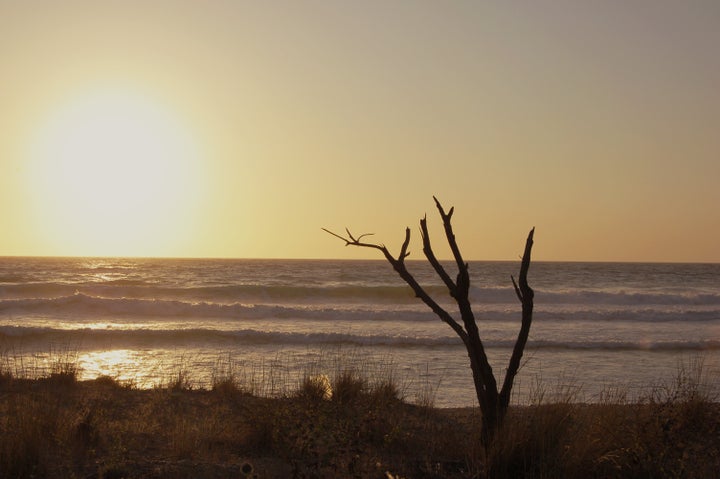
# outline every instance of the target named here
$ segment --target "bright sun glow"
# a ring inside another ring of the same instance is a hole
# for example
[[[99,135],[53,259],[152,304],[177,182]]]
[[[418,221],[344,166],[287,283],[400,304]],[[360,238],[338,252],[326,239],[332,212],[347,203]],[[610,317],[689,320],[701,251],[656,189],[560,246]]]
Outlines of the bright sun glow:
[[[34,209],[39,228],[51,248],[62,254],[91,256],[96,255],[161,255],[173,254],[190,232],[199,194],[200,174],[198,151],[183,124],[152,100],[139,94],[115,91],[104,91],[86,95],[57,110],[42,126],[33,143],[31,178],[35,200]]]

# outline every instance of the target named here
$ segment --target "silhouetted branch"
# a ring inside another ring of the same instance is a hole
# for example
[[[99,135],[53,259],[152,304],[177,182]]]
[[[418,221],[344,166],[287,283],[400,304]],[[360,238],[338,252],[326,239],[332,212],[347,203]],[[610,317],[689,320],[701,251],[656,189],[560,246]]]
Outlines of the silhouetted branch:
[[[448,242],[456,262],[458,269],[457,279],[451,293],[458,305],[465,330],[468,334],[469,342],[467,347],[471,363],[471,368],[475,377],[476,389],[482,389],[482,393],[478,390],[478,400],[487,419],[487,424],[493,429],[498,419],[497,400],[498,396],[497,389],[497,383],[492,368],[486,355],[469,299],[469,289],[470,285],[469,266],[464,260],[460,252],[452,226],[453,207],[446,213],[438,199],[433,196],[437,208],[441,217]],[[447,280],[443,278],[447,285]]]
[[[324,231],[346,242],[346,246],[353,244],[353,241],[349,240],[344,237],[329,230],[325,228],[320,228]]]
[[[451,219],[454,212],[454,207],[451,207],[448,213],[446,214],[442,206],[437,198],[433,196],[434,201],[442,219],[448,243],[455,259],[459,270],[459,275],[468,272],[468,266],[464,261],[461,254],[452,228]],[[464,282],[458,277],[458,288],[463,283],[468,283],[466,278]]]
[[[366,235],[361,235],[356,239],[346,230],[348,234],[347,238],[333,232],[325,228],[321,228],[326,232],[346,242],[346,246],[348,245],[373,248],[382,251],[388,261],[399,275],[411,288],[417,297],[423,301],[440,319],[451,327],[461,339],[463,343],[467,343],[467,334],[460,324],[426,292],[407,269],[404,260],[409,254],[407,251],[410,239],[410,229],[406,228],[405,238],[398,258],[394,258],[387,248],[383,245],[368,243],[363,243],[358,240]]]
[[[522,305],[522,321],[520,331],[512,353],[502,389],[498,391],[497,384],[492,368],[486,355],[469,299],[470,278],[469,265],[463,259],[456,241],[451,222],[454,211],[453,207],[446,213],[440,202],[433,197],[443,223],[447,240],[458,268],[457,278],[455,282],[437,259],[432,249],[425,215],[420,221],[420,226],[425,256],[445,285],[457,303],[462,321],[462,325],[432,299],[406,268],[405,259],[409,254],[410,229],[406,228],[405,237],[397,258],[393,257],[384,245],[364,242],[361,239],[372,234],[365,234],[355,237],[346,229],[347,236],[342,236],[322,227],[328,233],[344,241],[346,245],[374,248],[380,250],[399,275],[411,288],[414,292],[439,318],[450,326],[463,341],[469,357],[477,397],[482,413],[482,436],[487,441],[492,438],[497,428],[502,422],[507,412],[511,388],[528,338],[532,317],[534,292],[528,284],[527,279],[533,242],[534,228],[529,232],[522,260],[518,282],[511,276],[512,281],[516,294]]]
[[[514,277],[511,274],[511,280],[513,284],[514,289],[518,298],[521,303],[523,300],[522,294],[516,282]]]
[[[521,327],[516,341],[513,350],[506,373],[503,385],[500,394],[500,403],[501,407],[507,408],[509,403],[511,390],[514,379],[518,371],[525,346],[527,342],[531,325],[534,302],[534,291],[529,285],[527,279],[531,258],[531,254],[535,229],[533,228],[529,233],[526,242],[525,249],[523,254],[518,282],[511,276],[512,281],[517,295],[522,305],[522,316]]]
[[[451,296],[455,298],[456,290],[456,286],[455,284],[443,267],[436,258],[430,244],[430,239],[427,227],[427,216],[420,220],[421,234],[423,245],[423,251],[429,262],[448,288]]]

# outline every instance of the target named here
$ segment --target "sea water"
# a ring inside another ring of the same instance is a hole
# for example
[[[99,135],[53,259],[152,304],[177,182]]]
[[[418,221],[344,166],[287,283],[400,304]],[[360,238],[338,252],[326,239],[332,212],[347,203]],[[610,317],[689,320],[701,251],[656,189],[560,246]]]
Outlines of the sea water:
[[[106,374],[142,387],[160,385],[181,373],[194,387],[210,387],[213,377],[232,372],[268,395],[290,392],[304,374],[334,374],[338,368],[355,367],[372,377],[391,375],[401,386],[401,392],[409,401],[430,399],[443,408],[477,404],[467,356],[461,339],[423,304],[385,261],[59,258],[0,258],[0,367],[16,373],[43,375],[65,359],[77,366],[82,380]],[[535,292],[535,318],[516,383],[515,402],[531,402],[539,389],[572,391],[578,401],[595,401],[612,388],[640,397],[650,388],[674,381],[682,365],[700,359],[711,376],[720,368],[720,264],[551,263],[534,262],[527,277]],[[520,325],[520,306],[510,279],[519,272],[519,262],[470,262],[471,299],[484,346],[500,383]],[[408,261],[408,267],[430,294],[460,322],[455,304],[430,267],[422,261]],[[453,278],[456,273],[453,263],[445,263]]]

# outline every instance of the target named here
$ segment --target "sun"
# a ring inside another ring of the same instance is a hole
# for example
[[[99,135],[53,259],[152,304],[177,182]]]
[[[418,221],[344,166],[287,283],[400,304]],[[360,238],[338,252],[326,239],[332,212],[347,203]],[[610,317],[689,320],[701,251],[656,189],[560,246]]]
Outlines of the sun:
[[[183,240],[190,235],[202,195],[202,173],[199,150],[189,129],[179,118],[150,97],[135,92],[112,90],[104,90],[85,94],[66,103],[42,122],[32,142],[30,175],[32,208],[39,234],[43,235],[48,248],[58,254],[82,256],[158,256],[177,255]]]

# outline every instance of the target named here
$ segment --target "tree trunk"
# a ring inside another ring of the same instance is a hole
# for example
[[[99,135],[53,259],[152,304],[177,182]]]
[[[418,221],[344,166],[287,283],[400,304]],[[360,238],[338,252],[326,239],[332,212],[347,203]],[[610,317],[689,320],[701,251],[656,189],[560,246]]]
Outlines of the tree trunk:
[[[456,320],[427,293],[407,269],[404,260],[409,254],[407,250],[410,239],[410,229],[406,227],[406,235],[398,258],[393,257],[384,245],[362,242],[363,234],[356,238],[346,228],[347,238],[323,228],[326,232],[345,241],[347,245],[374,248],[380,250],[399,275],[413,290],[416,296],[422,300],[439,318],[453,329],[463,342],[467,351],[478,401],[482,414],[482,436],[485,443],[489,443],[504,420],[508,410],[512,387],[527,341],[532,320],[534,292],[528,285],[527,279],[533,242],[534,227],[528,235],[522,260],[518,284],[512,276],[511,278],[517,295],[522,305],[522,316],[521,327],[515,343],[501,390],[498,390],[496,379],[486,354],[469,300],[469,289],[470,285],[469,266],[463,259],[454,236],[451,221],[454,207],[446,213],[438,200],[434,198],[436,206],[441,216],[448,243],[452,251],[458,270],[457,278],[454,282],[436,257],[431,247],[426,218],[420,219],[420,224],[424,254],[457,303],[461,318],[461,323]]]

